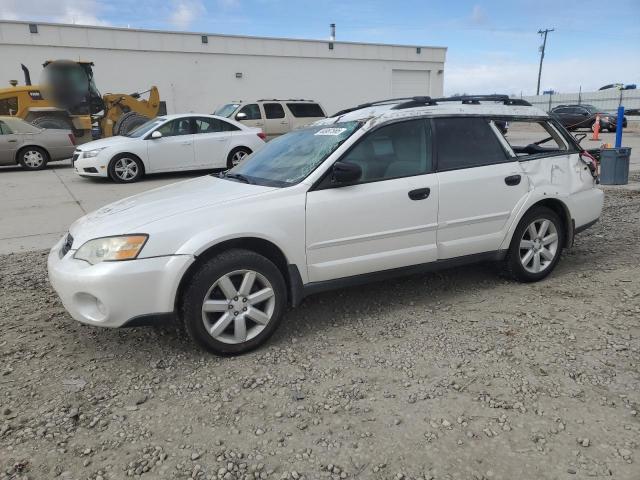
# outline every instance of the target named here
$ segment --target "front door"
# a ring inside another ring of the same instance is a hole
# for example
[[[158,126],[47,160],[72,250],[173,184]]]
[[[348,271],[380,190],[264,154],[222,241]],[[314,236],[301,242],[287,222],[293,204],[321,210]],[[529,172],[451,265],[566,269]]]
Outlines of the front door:
[[[357,164],[362,168],[362,176],[357,183],[344,186],[332,185],[328,177],[314,190],[308,192],[306,210],[306,244],[309,280],[315,282],[363,274],[430,262],[437,260],[436,236],[438,203],[438,177],[432,170],[429,123],[424,120],[410,120],[383,126],[366,135],[339,160]]]
[[[156,129],[163,137],[154,139],[149,135],[147,139],[148,165],[148,173],[157,172],[182,170],[195,168],[193,133],[192,118],[187,117],[171,120]]]
[[[259,105],[256,103],[251,103],[243,106],[238,112],[235,117],[235,121],[236,120],[247,126],[252,127],[259,128],[264,131],[265,126],[264,121],[264,117]]]
[[[486,119],[477,117],[468,118],[452,117],[434,119],[438,180],[440,187],[438,222],[438,259],[444,259],[497,251],[504,238],[514,211],[527,195],[529,184],[528,179],[517,159],[509,155],[500,140],[498,129]]]

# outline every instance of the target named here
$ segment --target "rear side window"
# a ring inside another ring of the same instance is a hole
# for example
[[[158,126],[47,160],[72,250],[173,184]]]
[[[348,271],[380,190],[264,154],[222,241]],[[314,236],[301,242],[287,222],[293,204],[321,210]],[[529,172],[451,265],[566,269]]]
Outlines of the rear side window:
[[[238,113],[244,113],[248,116],[242,120],[259,120],[262,118],[260,110],[258,104],[248,104],[241,108]]]
[[[435,119],[436,143],[438,167],[440,171],[482,166],[504,162],[509,160],[507,155],[499,140],[486,119],[480,118],[441,118]]]
[[[11,132],[11,130],[9,128],[4,122],[0,121],[0,135],[10,134]]]
[[[266,118],[267,119],[277,119],[284,118],[285,114],[284,109],[282,105],[278,103],[264,103],[263,106]]]
[[[316,103],[287,103],[286,105],[294,116],[298,118],[319,117],[326,117],[320,106]]]
[[[503,136],[519,160],[525,160],[528,156],[551,155],[566,152],[568,148],[567,144],[556,130],[551,127],[547,121],[523,120],[511,120],[510,118],[506,132],[503,131]]]
[[[227,122],[217,119],[206,118],[202,117],[202,118],[195,118],[196,129],[196,133],[213,133],[230,131],[239,130],[237,127]]]

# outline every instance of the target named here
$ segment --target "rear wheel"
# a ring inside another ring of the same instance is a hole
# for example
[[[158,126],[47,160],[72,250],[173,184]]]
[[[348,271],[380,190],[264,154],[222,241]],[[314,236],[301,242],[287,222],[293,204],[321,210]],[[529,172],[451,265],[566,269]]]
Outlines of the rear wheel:
[[[49,157],[46,151],[39,147],[26,147],[20,151],[18,155],[18,161],[23,168],[27,170],[40,170],[45,168]]]
[[[181,312],[186,329],[190,336],[199,346],[218,355],[235,355],[245,353],[263,344],[273,334],[281,320],[286,304],[286,289],[284,279],[278,268],[267,258],[248,250],[234,249],[222,253],[203,263],[191,279],[183,294]]]
[[[117,155],[110,161],[108,171],[110,178],[118,183],[132,183],[141,179],[144,174],[144,167],[140,159],[133,155],[124,153]]]
[[[252,153],[251,150],[246,147],[237,147],[230,152],[228,156],[227,163],[227,168],[232,168],[239,164],[246,157]]]
[[[507,273],[514,278],[522,282],[532,282],[541,280],[552,272],[560,258],[564,242],[565,234],[563,223],[558,215],[550,209],[545,207],[534,207],[524,215],[514,233],[505,262]]]

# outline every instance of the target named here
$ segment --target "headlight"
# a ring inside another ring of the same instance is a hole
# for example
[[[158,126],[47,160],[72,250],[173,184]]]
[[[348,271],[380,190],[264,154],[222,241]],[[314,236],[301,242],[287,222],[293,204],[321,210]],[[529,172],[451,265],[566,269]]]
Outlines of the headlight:
[[[74,258],[86,261],[92,265],[105,261],[112,261],[131,260],[136,258],[142,249],[148,239],[148,235],[129,235],[125,236],[107,237],[90,240],[83,244],[74,254]]]
[[[85,158],[90,158],[95,157],[103,150],[108,147],[104,147],[100,148],[87,151],[84,151],[82,157]]]

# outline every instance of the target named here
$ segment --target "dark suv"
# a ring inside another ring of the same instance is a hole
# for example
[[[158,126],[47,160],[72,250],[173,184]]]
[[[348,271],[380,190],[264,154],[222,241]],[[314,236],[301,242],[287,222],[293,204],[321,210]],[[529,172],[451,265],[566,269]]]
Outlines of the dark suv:
[[[596,116],[600,115],[600,128],[612,132],[616,130],[617,114],[604,111],[592,105],[584,104],[579,105],[561,105],[556,107],[551,110],[550,114],[561,122],[563,126],[570,130],[574,130],[580,128],[589,128],[593,130],[595,124]],[[627,127],[627,120],[624,116],[623,129]]]

